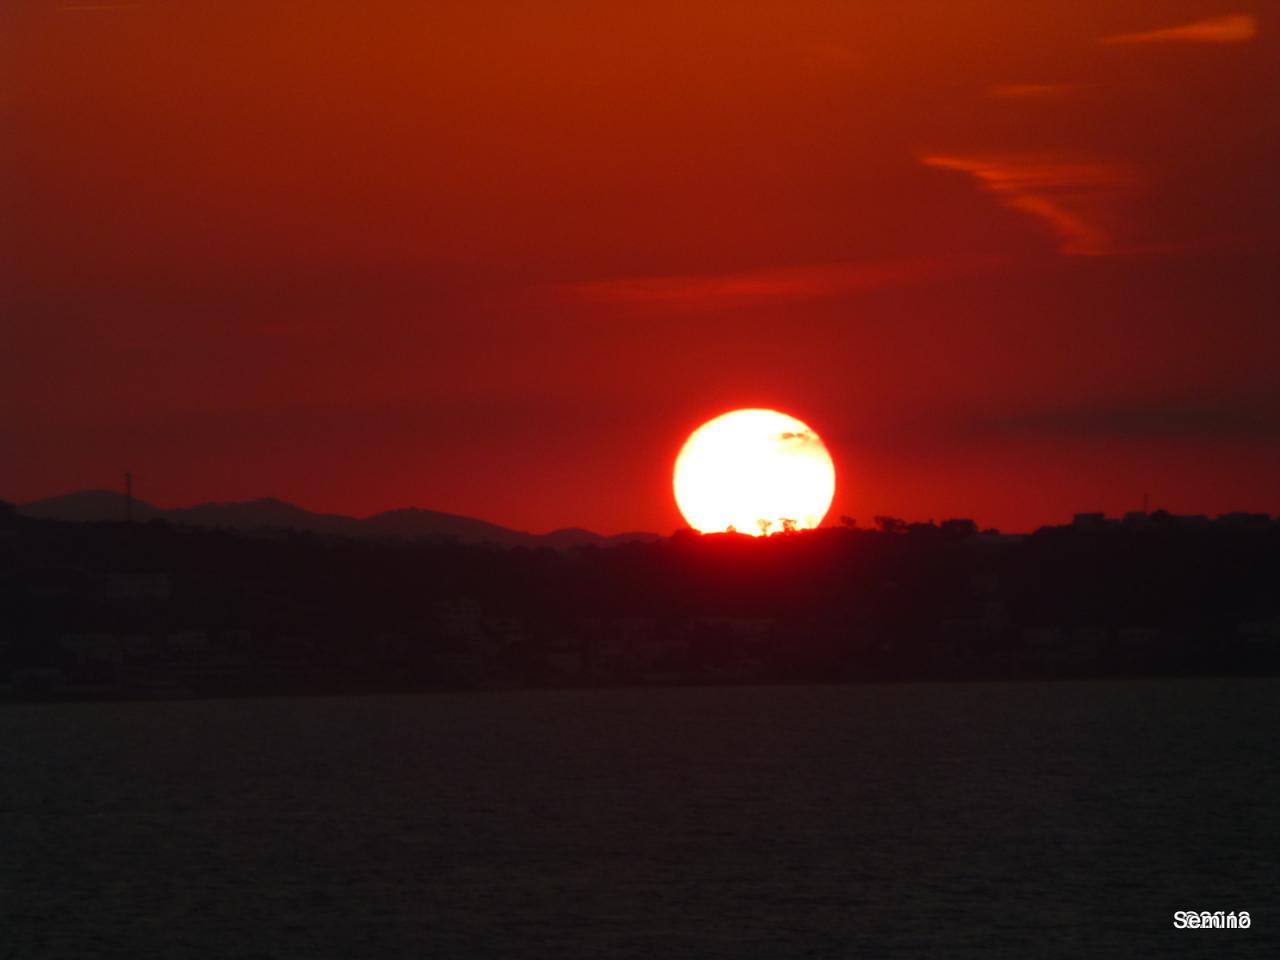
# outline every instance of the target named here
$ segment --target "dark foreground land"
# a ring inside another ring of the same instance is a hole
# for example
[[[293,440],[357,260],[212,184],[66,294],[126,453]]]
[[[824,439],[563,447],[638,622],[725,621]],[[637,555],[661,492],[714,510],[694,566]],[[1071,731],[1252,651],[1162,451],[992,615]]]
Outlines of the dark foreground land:
[[[1115,957],[1273,958],[1280,955],[1280,769],[1274,748],[1280,729],[1280,679],[1183,679],[1071,682],[672,688],[451,693],[423,696],[9,705],[0,717],[0,953],[18,960],[265,958],[558,958],[562,960],[785,960],[820,957],[945,957],[990,960]],[[1248,912],[1249,929],[1175,929],[1177,911]]]
[[[759,538],[683,533],[664,540],[567,549],[490,547],[435,540],[357,539],[278,530],[237,531],[148,523],[68,523],[19,517],[8,511],[0,536],[0,699],[221,696],[530,687],[1275,674],[1280,671],[1280,523],[1261,514],[1208,520],[1155,514],[1108,522],[1094,516],[1018,538],[978,532],[971,523],[905,524],[883,517],[875,530],[840,528]]]

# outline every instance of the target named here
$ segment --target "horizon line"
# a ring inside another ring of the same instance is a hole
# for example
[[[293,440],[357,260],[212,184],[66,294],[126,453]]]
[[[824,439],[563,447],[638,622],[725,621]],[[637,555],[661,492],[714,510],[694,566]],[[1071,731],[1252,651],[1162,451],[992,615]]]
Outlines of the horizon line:
[[[710,536],[733,533],[757,539],[767,539],[782,532],[761,536],[740,531],[700,531],[686,524],[667,534],[637,528],[605,533],[580,525],[562,526],[539,532],[512,527],[481,517],[413,505],[397,506],[362,515],[309,508],[297,502],[270,495],[241,500],[204,500],[185,505],[167,507],[115,490],[100,487],[74,490],[21,502],[0,497],[0,502],[10,503],[18,512],[53,501],[87,495],[100,495],[116,498],[123,503],[131,502],[163,513],[196,509],[202,507],[234,507],[265,503],[277,504],[313,516],[361,522],[401,512],[417,512],[468,521],[494,527],[508,533],[534,537],[545,537],[568,532],[581,532],[605,539],[630,536],[642,536],[666,539],[684,531]],[[972,523],[977,534],[1028,535],[1039,530],[1111,522],[1120,522],[1164,516],[1174,520],[1207,521],[1211,522],[1240,517],[1265,517],[1272,521],[1280,516],[1267,510],[1229,510],[1213,514],[1203,513],[1179,514],[1158,507],[1112,514],[1095,510],[1075,511],[1062,522],[1047,522],[1028,530],[1007,530],[983,525],[971,517],[953,516],[915,520],[883,514],[872,514],[871,523],[865,525],[846,515],[832,516],[830,511],[816,527],[795,532],[800,533],[826,529],[843,529],[870,531],[881,529],[880,519],[908,527],[941,527],[945,524],[958,521]],[[63,522],[105,522],[69,520]]]

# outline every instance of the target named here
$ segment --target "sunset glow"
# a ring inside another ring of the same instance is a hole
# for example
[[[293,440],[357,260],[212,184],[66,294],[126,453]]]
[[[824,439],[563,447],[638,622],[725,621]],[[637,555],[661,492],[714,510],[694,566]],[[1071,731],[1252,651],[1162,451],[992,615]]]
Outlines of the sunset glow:
[[[679,509],[690,526],[704,533],[732,530],[757,536],[788,529],[812,529],[819,525],[827,512],[834,496],[835,474],[832,460],[820,436],[799,419],[773,410],[747,409],[732,411],[705,423],[690,435],[675,462],[674,491]]]
[[[0,254],[0,499],[21,504],[136,479],[136,495],[164,509],[273,496],[314,511],[362,518],[409,507],[471,517],[519,531],[669,532],[684,523],[669,484],[678,445],[700,422],[740,406],[778,406],[816,425],[842,475],[828,512],[856,519],[972,517],[984,527],[1025,533],[1090,510],[1122,516],[1145,502],[1187,515],[1280,509],[1278,189],[1280,154],[1280,22],[1267,4],[1086,0],[1004,3],[656,0],[652,3],[170,3],[151,0],[15,0],[1,17],[4,250]]]

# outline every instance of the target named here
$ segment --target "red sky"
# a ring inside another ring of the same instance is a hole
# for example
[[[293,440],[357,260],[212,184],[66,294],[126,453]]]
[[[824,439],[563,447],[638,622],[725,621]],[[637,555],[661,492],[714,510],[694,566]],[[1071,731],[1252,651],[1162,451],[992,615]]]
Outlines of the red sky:
[[[704,419],[737,406],[772,406],[804,419],[826,439],[840,470],[833,516],[967,517],[1012,531],[1067,519],[1074,511],[1139,509],[1144,494],[1173,512],[1280,511],[1280,258],[1280,7],[1231,1],[1065,0],[1056,3],[832,2],[611,4],[10,0],[0,15],[0,497],[18,502],[135,477],[138,495],[163,506],[274,495],[313,509],[362,514],[413,504],[524,528],[675,529],[670,467],[685,434]]]

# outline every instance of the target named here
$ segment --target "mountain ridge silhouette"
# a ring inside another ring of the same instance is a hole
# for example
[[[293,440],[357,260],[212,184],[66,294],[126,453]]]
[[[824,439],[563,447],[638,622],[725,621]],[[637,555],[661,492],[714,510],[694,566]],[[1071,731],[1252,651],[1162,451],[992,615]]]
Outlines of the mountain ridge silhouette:
[[[163,520],[174,524],[203,527],[224,527],[242,530],[293,530],[333,536],[392,539],[450,539],[465,543],[490,543],[501,546],[552,547],[561,549],[586,545],[604,545],[661,539],[660,535],[636,530],[607,536],[580,528],[565,528],[541,534],[520,531],[475,518],[414,507],[397,508],[361,518],[332,513],[315,512],[272,496],[246,501],[212,501],[185,507],[165,509],[135,498],[131,507],[134,521]],[[52,519],[70,522],[114,522],[126,519],[126,495],[110,490],[85,490],[43,498],[16,506],[18,513],[26,517]]]

